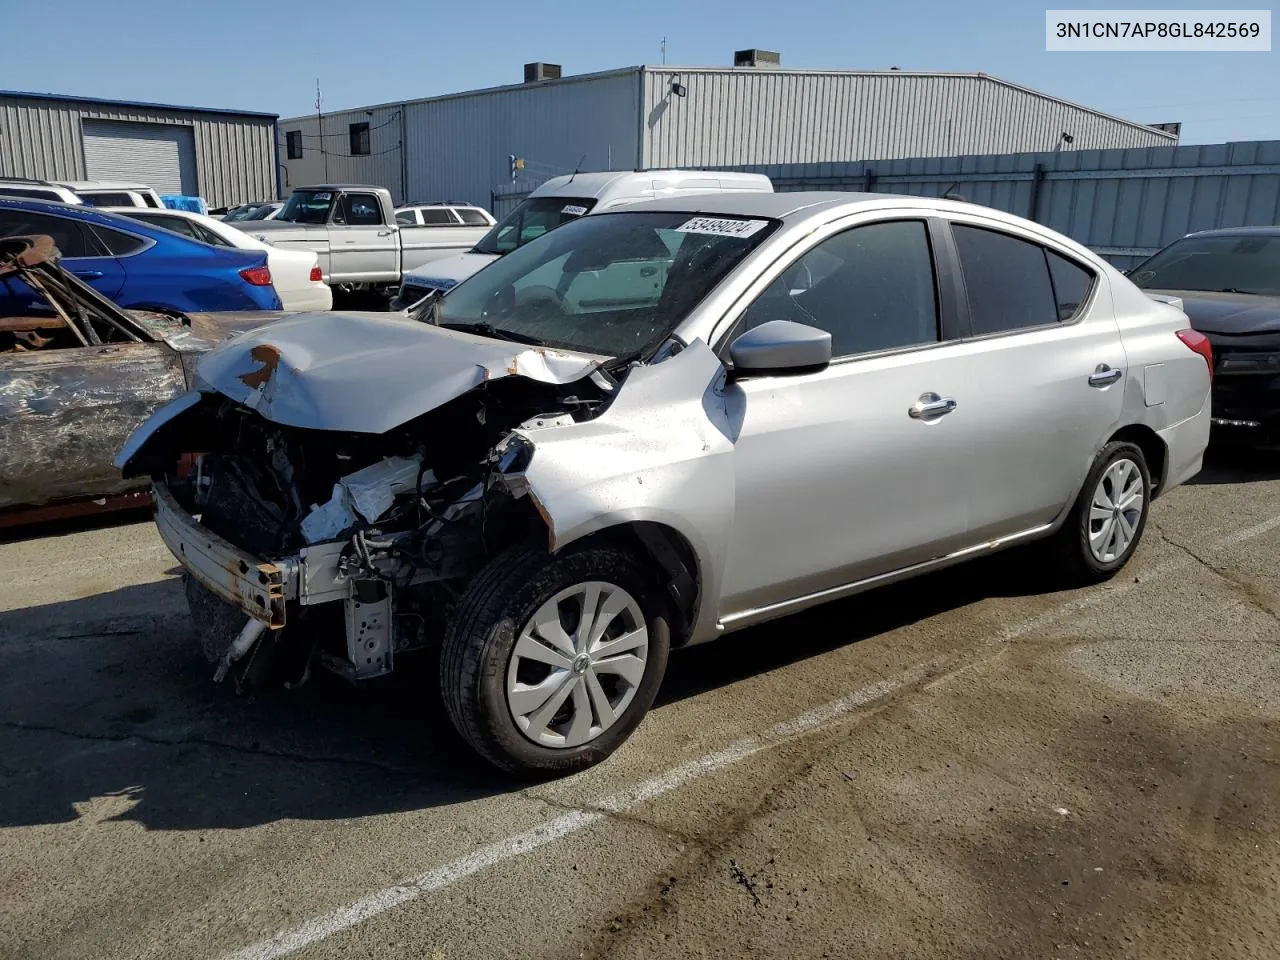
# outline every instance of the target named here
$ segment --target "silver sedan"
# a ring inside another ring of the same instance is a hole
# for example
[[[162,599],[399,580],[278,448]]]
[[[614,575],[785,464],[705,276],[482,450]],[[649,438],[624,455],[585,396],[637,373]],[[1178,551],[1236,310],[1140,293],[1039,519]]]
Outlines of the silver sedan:
[[[1140,541],[1152,501],[1199,471],[1210,428],[1211,351],[1173,298],[1151,298],[1088,249],[1037,224],[976,205],[884,194],[787,193],[702,196],[640,203],[568,224],[503,257],[426,307],[421,322],[329,314],[278,323],[243,335],[201,361],[199,390],[161,411],[135,435],[117,461],[129,473],[155,477],[160,531],[185,567],[206,653],[239,682],[260,682],[276,657],[297,673],[314,659],[357,681],[391,671],[396,657],[421,649],[440,656],[443,698],[460,734],[492,763],[516,772],[570,772],[602,760],[632,732],[654,700],[671,650],[1001,548],[1038,540],[1068,583],[1101,582],[1123,567]]]

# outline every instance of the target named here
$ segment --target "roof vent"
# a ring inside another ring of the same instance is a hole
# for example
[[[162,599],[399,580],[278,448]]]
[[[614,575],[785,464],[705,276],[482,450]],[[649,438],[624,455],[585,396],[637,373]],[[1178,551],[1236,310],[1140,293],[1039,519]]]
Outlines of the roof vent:
[[[780,66],[780,53],[756,48],[736,51],[734,55],[734,67],[769,68],[776,68]]]
[[[538,62],[524,64],[524,83],[533,83],[561,78],[561,66],[557,64]]]

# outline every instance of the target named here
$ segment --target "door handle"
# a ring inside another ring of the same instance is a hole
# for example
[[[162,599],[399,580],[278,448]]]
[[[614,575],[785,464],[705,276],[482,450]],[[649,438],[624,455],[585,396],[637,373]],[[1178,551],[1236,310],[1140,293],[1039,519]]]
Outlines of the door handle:
[[[1110,367],[1106,363],[1100,363],[1089,377],[1089,382],[1090,386],[1101,388],[1112,384],[1118,381],[1122,376],[1122,370]]]
[[[383,237],[389,236],[396,232],[394,229],[388,229],[390,230],[379,231],[376,236]]]
[[[935,393],[925,393],[919,398],[918,402],[908,409],[908,415],[914,419],[931,420],[943,416],[957,409],[957,402],[952,398],[943,398]]]
[[[88,280],[101,278],[105,275],[102,271],[92,270],[77,270],[72,271],[77,277]]]

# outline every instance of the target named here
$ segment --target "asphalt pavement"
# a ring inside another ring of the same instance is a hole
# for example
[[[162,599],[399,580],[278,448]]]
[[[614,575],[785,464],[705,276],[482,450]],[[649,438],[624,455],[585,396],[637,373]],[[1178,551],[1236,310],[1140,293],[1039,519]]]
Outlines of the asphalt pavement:
[[[246,699],[213,685],[193,642],[176,567],[144,517],[42,529],[0,544],[0,958],[301,958],[858,957],[1171,957],[1274,958],[1280,934],[1280,458],[1248,454],[1216,458],[1195,482],[1155,502],[1141,550],[1120,577],[1097,589],[1056,592],[1031,551],[1004,554],[768,625],[673,656],[658,704],[632,739],[607,763],[572,778],[533,786],[514,784],[472,757],[447,724],[428,662],[356,690],[322,673],[302,688]]]

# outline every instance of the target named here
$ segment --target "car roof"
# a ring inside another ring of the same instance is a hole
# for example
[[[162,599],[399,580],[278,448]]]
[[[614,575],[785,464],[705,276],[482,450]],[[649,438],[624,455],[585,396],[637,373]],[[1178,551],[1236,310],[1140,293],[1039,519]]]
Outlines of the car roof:
[[[80,204],[69,204],[46,200],[23,199],[0,196],[0,209],[16,209],[58,215],[71,215],[76,219],[86,220],[119,230],[130,231],[154,239],[154,235],[149,231],[163,230],[122,215],[104,211],[103,208]],[[157,209],[155,208],[127,208],[132,210]]]
[[[305,185],[294,188],[296,190],[361,190],[380,191],[387,190],[388,188],[376,185],[355,183],[332,183],[328,184]]]
[[[746,174],[739,172],[678,169],[656,169],[643,171],[615,171],[580,173],[554,177],[542,183],[530,193],[529,197],[562,196],[574,196],[600,199],[608,193],[620,193],[624,195],[631,191],[653,190],[654,181],[662,181],[664,189],[684,189],[681,182],[693,180],[717,180],[739,185],[756,184],[762,187],[769,183],[768,178],[760,174]]]
[[[1245,226],[1218,228],[1194,232],[1186,235],[1190,237],[1221,236],[1257,236],[1280,237],[1280,225],[1260,225],[1256,226]]]
[[[149,185],[137,182],[115,181],[52,181],[76,191],[116,190],[137,191],[148,191],[152,189]]]
[[[996,209],[970,203],[939,198],[883,193],[816,191],[778,192],[773,193],[724,191],[712,193],[689,194],[639,201],[608,211],[621,213],[645,211],[683,212],[786,219],[811,213],[823,208],[847,207],[851,213],[861,209],[914,208],[960,213],[979,211],[983,216],[1012,223],[1027,223],[1023,219]]]

